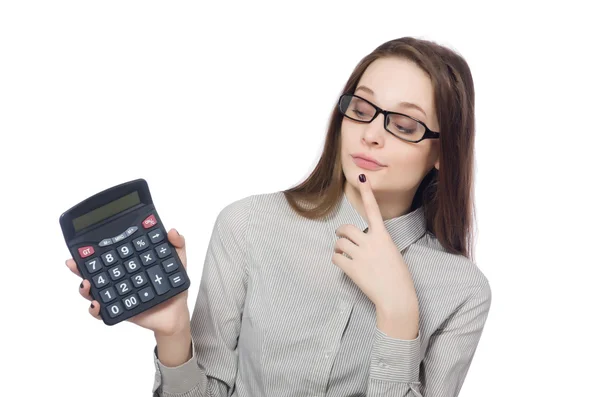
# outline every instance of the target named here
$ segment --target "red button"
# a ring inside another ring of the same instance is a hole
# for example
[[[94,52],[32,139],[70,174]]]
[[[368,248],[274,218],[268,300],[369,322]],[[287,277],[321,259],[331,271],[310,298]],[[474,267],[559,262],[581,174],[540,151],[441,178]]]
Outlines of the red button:
[[[142,223],[142,224],[145,229],[147,229],[157,224],[157,220],[156,220],[154,215],[149,215]]]
[[[84,246],[86,247],[82,247],[78,248],[79,253],[81,257],[81,258],[85,258],[95,253],[93,246]]]

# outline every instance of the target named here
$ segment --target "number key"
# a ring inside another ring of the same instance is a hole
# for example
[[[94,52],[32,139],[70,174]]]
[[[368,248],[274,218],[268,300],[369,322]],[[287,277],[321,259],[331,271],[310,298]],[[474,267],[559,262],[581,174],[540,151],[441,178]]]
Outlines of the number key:
[[[147,277],[144,272],[140,273],[131,277],[131,279],[134,284],[136,288],[140,287],[147,283]]]
[[[128,272],[129,273],[133,273],[141,268],[141,266],[137,257],[132,258],[132,259],[125,262],[125,266]]]
[[[111,318],[117,317],[119,315],[123,313],[123,310],[119,302],[115,302],[115,303],[108,306],[107,309],[108,312]]]
[[[112,268],[108,271],[112,280],[115,281],[125,276],[125,271],[122,265],[118,265],[118,266]]]
[[[126,298],[122,299],[124,306],[125,304],[126,309],[130,310],[137,306],[139,303],[139,299],[137,295],[136,294],[132,294],[134,295],[131,295]]]
[[[102,272],[102,273],[96,275],[92,277],[93,282],[96,287],[99,288],[104,287],[108,282],[108,277],[106,272]]]
[[[133,253],[133,249],[130,243],[127,243],[119,247],[118,248],[118,252],[120,257],[122,258],[126,258],[132,255]]]
[[[116,298],[116,294],[114,288],[112,287],[108,287],[100,292],[101,298],[104,303],[108,303]]]
[[[98,257],[90,259],[85,264],[88,271],[88,272],[92,274],[102,269],[102,265]]]
[[[129,293],[133,290],[129,281],[130,280],[125,280],[121,282],[120,282],[116,285],[117,291],[119,295],[123,295],[127,293]]]
[[[117,261],[116,251],[115,250],[111,250],[107,252],[106,252],[101,255],[103,261],[106,266],[109,266],[116,263]]]

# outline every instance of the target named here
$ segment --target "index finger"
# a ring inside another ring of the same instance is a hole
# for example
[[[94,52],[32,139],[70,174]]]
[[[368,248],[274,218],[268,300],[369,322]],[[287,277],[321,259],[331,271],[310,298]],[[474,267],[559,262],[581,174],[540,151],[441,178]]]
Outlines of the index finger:
[[[374,195],[369,181],[364,174],[361,174],[365,181],[363,182],[359,180],[359,187],[361,195],[369,226],[369,230],[379,229],[384,228],[384,224],[380,209],[377,203],[376,199]]]

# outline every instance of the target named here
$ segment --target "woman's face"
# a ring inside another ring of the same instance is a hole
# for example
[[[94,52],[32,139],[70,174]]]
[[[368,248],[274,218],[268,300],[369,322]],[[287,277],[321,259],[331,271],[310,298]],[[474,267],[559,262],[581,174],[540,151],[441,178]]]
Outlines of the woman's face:
[[[343,171],[348,182],[358,190],[358,175],[364,173],[371,183],[374,193],[384,196],[408,195],[405,200],[412,200],[413,195],[424,177],[434,166],[439,169],[438,157],[439,140],[427,139],[417,143],[403,141],[384,129],[384,115],[380,114],[370,123],[360,123],[344,117],[341,126],[341,160]],[[427,74],[411,61],[398,58],[381,58],[370,64],[359,81],[355,94],[386,110],[404,113],[421,121],[434,131],[440,131],[434,105],[432,84]],[[353,156],[360,153],[370,156],[384,166],[374,170],[366,169],[355,163]],[[401,104],[399,102],[409,102],[417,105],[424,111]]]

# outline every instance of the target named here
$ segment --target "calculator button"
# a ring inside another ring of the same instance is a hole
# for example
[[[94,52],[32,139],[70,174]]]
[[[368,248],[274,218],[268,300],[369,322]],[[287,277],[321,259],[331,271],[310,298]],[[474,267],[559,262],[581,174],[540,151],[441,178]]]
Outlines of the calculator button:
[[[157,294],[161,295],[169,291],[170,289],[168,282],[164,274],[158,265],[152,267],[147,270],[151,283],[153,284]]]
[[[113,287],[108,287],[100,292],[101,298],[104,303],[108,303],[116,298],[116,293]]]
[[[124,264],[125,267],[128,273],[133,273],[141,268],[141,266],[138,258],[136,257],[135,257],[130,260],[127,260]]]
[[[106,272],[104,272],[92,277],[92,279],[94,284],[97,288],[101,288],[108,284],[108,277]]]
[[[171,253],[171,249],[168,243],[164,243],[154,248],[155,249],[159,258],[164,258],[170,255]]]
[[[123,309],[119,302],[116,302],[107,307],[107,310],[111,318],[112,317],[113,318],[118,316],[123,313]]]
[[[162,262],[162,265],[164,269],[167,273],[170,273],[176,270],[178,267],[179,266],[177,262],[174,258],[170,258]]]
[[[108,270],[108,272],[112,280],[115,281],[125,276],[125,271],[122,265],[118,265],[118,266],[112,268]]]
[[[106,266],[109,266],[116,263],[118,258],[117,257],[116,252],[115,250],[111,250],[107,252],[106,252],[101,255],[103,261]]]
[[[112,238],[106,238],[108,239],[103,239],[99,244],[100,248],[101,247],[107,246],[113,244]]]
[[[127,243],[117,248],[118,253],[121,258],[126,258],[132,255],[133,253],[133,249],[130,243]]]
[[[120,295],[124,295],[128,293],[131,293],[133,290],[129,281],[130,280],[123,280],[125,281],[118,282],[115,286],[118,294]]]
[[[85,258],[91,256],[95,252],[93,247],[91,246],[84,246],[86,247],[82,247],[78,248],[78,251],[81,258]]]
[[[152,264],[155,262],[156,262],[156,256],[154,252],[152,251],[149,251],[142,253],[140,256],[142,263],[145,266]]]
[[[148,235],[150,238],[152,243],[156,244],[164,239],[164,235],[161,229],[156,229],[149,232]]]
[[[150,287],[147,287],[138,291],[138,293],[142,302],[147,302],[154,298],[154,293],[152,289],[152,287],[148,286]]]
[[[95,257],[85,262],[85,265],[89,273],[94,273],[102,269],[102,265],[98,257]]]
[[[154,215],[150,215],[142,222],[142,226],[146,229],[147,229],[156,225],[157,223],[157,221]]]
[[[138,229],[138,227],[137,226],[133,226],[129,228],[128,228],[125,233],[128,235],[126,236],[130,236],[135,233]]]
[[[144,236],[142,236],[132,241],[135,248],[138,252],[143,250],[147,248],[149,243],[148,242],[147,238]]]
[[[136,294],[132,294],[134,295],[131,295],[126,298],[122,299],[122,301],[124,305],[127,310],[130,310],[137,306],[140,302],[139,299],[140,299]]]
[[[140,273],[131,277],[131,279],[133,283],[136,288],[140,287],[146,284],[148,279],[145,273],[141,272],[143,273]]]
[[[182,275],[183,274],[179,272],[169,276],[169,280],[170,280],[172,286],[175,288],[182,284],[183,284],[184,280]]]
[[[124,239],[128,237],[129,236],[125,233],[127,232],[124,232],[112,238],[113,243],[115,243],[119,242]]]

